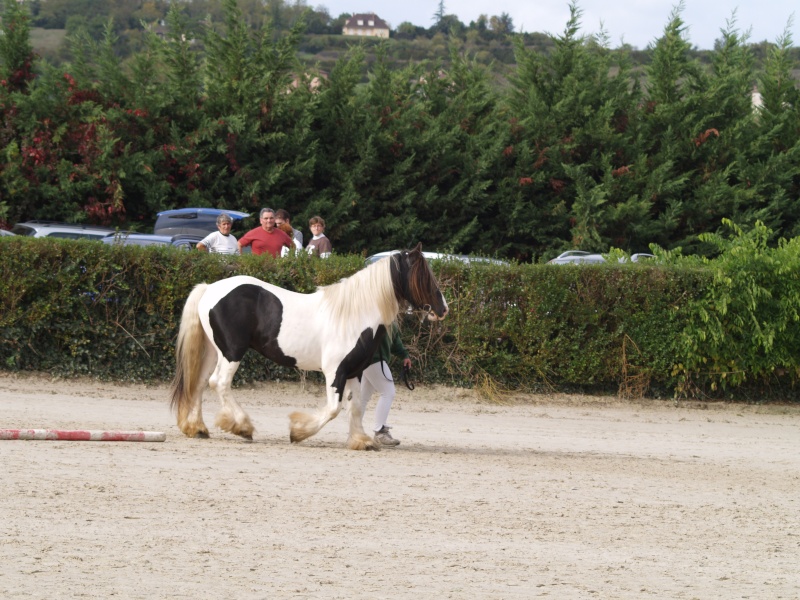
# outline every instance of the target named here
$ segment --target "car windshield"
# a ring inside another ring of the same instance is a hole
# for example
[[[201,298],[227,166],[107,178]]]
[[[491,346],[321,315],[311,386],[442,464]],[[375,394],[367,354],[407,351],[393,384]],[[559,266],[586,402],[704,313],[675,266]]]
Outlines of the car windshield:
[[[60,238],[65,239],[90,239],[99,240],[106,236],[103,234],[93,234],[89,233],[69,232],[53,232],[48,234],[44,237]]]
[[[33,228],[18,224],[12,228],[11,232],[16,235],[25,236],[32,236],[35,234],[35,230]]]

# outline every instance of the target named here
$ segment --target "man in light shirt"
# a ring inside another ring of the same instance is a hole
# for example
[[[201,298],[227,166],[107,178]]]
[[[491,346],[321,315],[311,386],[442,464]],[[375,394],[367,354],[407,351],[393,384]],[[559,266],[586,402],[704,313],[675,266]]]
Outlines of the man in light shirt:
[[[225,213],[221,213],[216,220],[218,231],[211,233],[197,244],[197,249],[203,251],[224,254],[238,254],[239,250],[236,238],[230,233],[233,221],[231,217]]]

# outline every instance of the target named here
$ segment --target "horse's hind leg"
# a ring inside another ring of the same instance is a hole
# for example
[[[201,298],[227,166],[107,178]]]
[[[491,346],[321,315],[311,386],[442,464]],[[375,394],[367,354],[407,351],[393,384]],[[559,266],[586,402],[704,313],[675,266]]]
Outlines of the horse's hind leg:
[[[179,414],[179,425],[184,434],[189,437],[202,438],[209,438],[209,432],[207,427],[204,422],[202,414],[202,408],[204,385],[200,385],[193,396],[191,397],[185,414]],[[209,374],[214,370],[216,359],[216,352],[207,347],[201,367],[200,378],[200,382],[205,382]]]
[[[233,397],[231,391],[232,380],[240,364],[239,362],[230,362],[220,356],[217,366],[209,382],[210,386],[215,389],[219,397],[221,406],[214,423],[221,429],[252,441],[254,428],[248,415]]]

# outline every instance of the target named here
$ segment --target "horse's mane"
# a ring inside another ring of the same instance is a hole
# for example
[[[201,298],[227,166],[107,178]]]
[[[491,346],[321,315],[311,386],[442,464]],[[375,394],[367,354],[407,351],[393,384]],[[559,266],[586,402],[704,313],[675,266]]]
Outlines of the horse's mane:
[[[367,306],[376,306],[381,316],[381,321],[387,328],[396,318],[400,309],[392,280],[391,267],[392,256],[371,264],[348,278],[343,279],[337,283],[322,287],[323,303],[328,309],[334,322],[343,326],[359,324]]]

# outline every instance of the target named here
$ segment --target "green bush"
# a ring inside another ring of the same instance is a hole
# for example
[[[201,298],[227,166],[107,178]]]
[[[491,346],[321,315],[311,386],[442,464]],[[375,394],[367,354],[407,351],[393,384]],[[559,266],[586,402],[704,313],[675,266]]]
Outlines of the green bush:
[[[705,393],[722,391],[729,395],[739,388],[757,386],[768,388],[773,395],[777,388],[790,384],[790,390],[779,391],[781,395],[794,394],[792,389],[800,374],[798,362],[800,355],[800,238],[779,241],[776,247],[767,246],[773,232],[759,222],[748,232],[725,219],[732,234],[727,238],[714,234],[705,234],[700,238],[717,249],[718,255],[714,260],[692,257],[681,259],[684,263],[701,265],[709,269],[711,277],[706,283],[703,294],[696,296],[689,307],[690,318],[682,332],[680,354],[686,358],[678,367],[682,374],[679,390],[688,393],[697,393],[692,388],[698,385]]]

